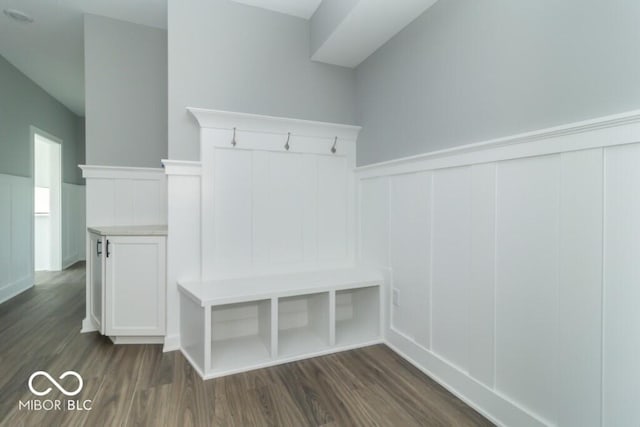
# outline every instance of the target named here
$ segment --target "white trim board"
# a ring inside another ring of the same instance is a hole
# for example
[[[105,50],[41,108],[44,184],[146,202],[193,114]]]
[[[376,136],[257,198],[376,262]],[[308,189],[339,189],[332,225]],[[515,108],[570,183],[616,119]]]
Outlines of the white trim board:
[[[548,425],[531,415],[510,400],[495,393],[440,357],[418,345],[409,338],[392,330],[390,335],[384,342],[389,348],[471,407],[493,423],[499,426],[544,427]],[[496,419],[492,414],[501,414],[501,419]]]
[[[353,141],[357,139],[361,127],[350,125],[313,121],[280,117],[235,112],[188,107],[188,111],[196,118],[201,128],[225,129],[230,130],[235,128],[242,131],[265,133],[287,134],[289,131],[293,135],[312,137],[337,138]]]
[[[166,175],[183,176],[201,176],[201,163],[194,161],[187,161],[173,160],[163,159],[162,162]]]
[[[159,179],[165,174],[162,168],[130,167],[109,166],[91,165],[79,165],[79,167],[83,172],[83,177],[86,178],[122,179],[140,179],[138,180],[148,179],[152,180]]]
[[[640,109],[627,112],[514,135],[460,146],[358,167],[355,171],[361,179],[431,170],[536,156],[640,142]]]
[[[1,288],[0,289],[0,304],[4,303],[4,302],[9,300],[30,289],[34,286],[34,276],[28,276],[13,282]]]

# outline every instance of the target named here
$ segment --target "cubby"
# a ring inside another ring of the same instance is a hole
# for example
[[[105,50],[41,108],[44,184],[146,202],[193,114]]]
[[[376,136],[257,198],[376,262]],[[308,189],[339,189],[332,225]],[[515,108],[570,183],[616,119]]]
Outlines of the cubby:
[[[219,370],[236,369],[243,366],[249,366],[269,361],[272,355],[271,328],[271,299],[250,302],[212,306],[211,311],[211,370]]]
[[[312,271],[300,273],[225,279],[202,282],[179,283],[181,316],[181,350],[201,376],[206,379],[348,349],[380,342],[380,287],[383,281],[379,270],[353,268],[349,269]]]
[[[362,288],[341,290],[336,292],[335,303],[336,301],[335,344],[338,346],[349,345],[366,342],[376,339],[380,334],[380,321],[379,286],[371,286]]]
[[[316,352],[329,347],[330,341],[329,296],[328,292],[282,298],[278,299],[278,356],[284,357]]]

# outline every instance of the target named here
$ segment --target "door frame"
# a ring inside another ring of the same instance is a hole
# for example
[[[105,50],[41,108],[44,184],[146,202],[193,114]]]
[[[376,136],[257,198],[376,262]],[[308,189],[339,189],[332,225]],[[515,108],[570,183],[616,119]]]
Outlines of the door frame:
[[[52,228],[51,239],[51,247],[58,249],[54,255],[52,252],[51,267],[52,271],[62,271],[63,245],[63,233],[62,226],[63,204],[63,165],[64,147],[63,140],[31,124],[30,129],[30,152],[31,182],[30,189],[31,195],[30,199],[31,213],[31,270],[35,272],[35,226],[34,203],[35,177],[35,137],[38,135],[60,146],[60,155],[58,167],[60,172],[58,186],[59,192],[50,200],[57,205],[57,218],[51,217]]]

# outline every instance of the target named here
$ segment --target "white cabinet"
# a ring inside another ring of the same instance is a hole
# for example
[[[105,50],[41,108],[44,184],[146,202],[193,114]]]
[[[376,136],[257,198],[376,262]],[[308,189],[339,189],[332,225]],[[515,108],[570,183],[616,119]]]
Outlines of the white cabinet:
[[[89,229],[90,252],[88,272],[90,279],[90,293],[91,315],[100,332],[111,337],[115,343],[144,343],[161,342],[166,330],[165,322],[166,302],[166,228],[158,227],[106,227]]]

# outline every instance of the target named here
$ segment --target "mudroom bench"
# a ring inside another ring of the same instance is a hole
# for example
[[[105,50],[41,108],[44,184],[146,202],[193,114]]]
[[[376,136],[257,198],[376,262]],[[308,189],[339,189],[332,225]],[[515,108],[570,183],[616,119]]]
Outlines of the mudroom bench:
[[[180,331],[182,352],[203,378],[212,378],[373,344],[381,342],[380,294],[383,278],[379,271],[362,268],[349,268],[262,276],[179,283],[180,301]]]

